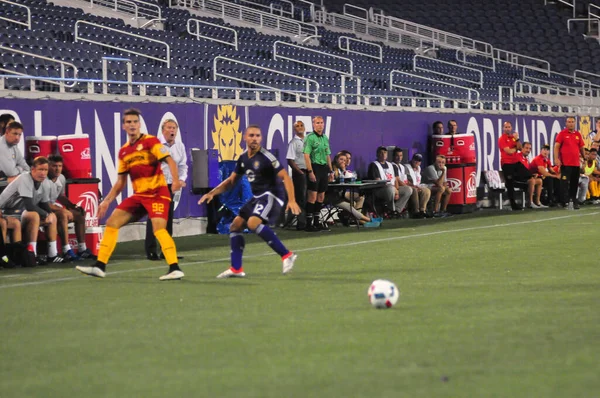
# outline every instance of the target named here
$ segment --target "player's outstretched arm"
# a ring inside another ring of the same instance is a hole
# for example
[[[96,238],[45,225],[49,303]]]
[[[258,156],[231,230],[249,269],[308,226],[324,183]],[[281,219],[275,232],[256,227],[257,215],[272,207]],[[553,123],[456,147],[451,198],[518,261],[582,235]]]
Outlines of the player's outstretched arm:
[[[290,211],[295,215],[301,214],[301,210],[298,205],[295,199],[295,193],[293,183],[286,170],[282,169],[277,175],[278,177],[282,179],[287,195],[288,199],[288,203],[286,209]]]
[[[232,188],[238,182],[241,177],[242,176],[234,172],[227,179],[222,182],[216,187],[206,194],[202,196],[198,202],[198,204],[209,203],[213,200],[214,197]]]
[[[119,174],[117,180],[115,184],[110,191],[104,198],[100,204],[98,210],[98,218],[102,218],[105,214],[110,204],[123,190],[127,183],[127,174]]]

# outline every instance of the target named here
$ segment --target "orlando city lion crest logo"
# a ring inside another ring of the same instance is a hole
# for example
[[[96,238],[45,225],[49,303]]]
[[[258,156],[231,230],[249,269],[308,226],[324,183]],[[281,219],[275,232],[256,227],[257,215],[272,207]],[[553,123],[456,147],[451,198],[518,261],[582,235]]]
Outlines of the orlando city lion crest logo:
[[[243,151],[241,144],[243,134],[240,130],[240,118],[237,114],[237,110],[235,106],[229,105],[221,105],[217,107],[217,113],[214,117],[214,127],[212,133],[213,145],[213,149],[217,149],[219,154],[219,161],[230,160],[237,160]]]

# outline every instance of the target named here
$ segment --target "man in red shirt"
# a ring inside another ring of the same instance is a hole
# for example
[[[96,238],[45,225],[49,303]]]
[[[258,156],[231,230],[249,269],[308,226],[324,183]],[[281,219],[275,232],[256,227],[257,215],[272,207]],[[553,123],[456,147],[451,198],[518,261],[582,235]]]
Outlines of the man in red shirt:
[[[513,210],[522,210],[522,207],[515,202],[514,195],[514,185],[515,175],[522,166],[520,162],[520,155],[518,152],[522,147],[518,133],[512,131],[512,124],[506,121],[503,125],[503,132],[498,141],[498,145],[501,155],[501,167],[504,173],[505,183],[507,189],[507,193]]]
[[[554,170],[549,159],[550,149],[550,145],[544,145],[541,150],[540,154],[531,161],[529,169],[532,174],[536,174],[543,179],[543,187],[547,193],[547,204],[551,207],[555,207],[560,195],[559,187],[560,179],[560,175],[554,172]]]
[[[571,209],[579,209],[580,207],[576,198],[578,188],[581,162],[580,158],[585,159],[584,148],[584,142],[580,132],[575,130],[575,117],[567,117],[566,124],[566,128],[559,133],[555,140],[554,153],[554,164],[560,167],[561,181],[561,199],[564,207]]]

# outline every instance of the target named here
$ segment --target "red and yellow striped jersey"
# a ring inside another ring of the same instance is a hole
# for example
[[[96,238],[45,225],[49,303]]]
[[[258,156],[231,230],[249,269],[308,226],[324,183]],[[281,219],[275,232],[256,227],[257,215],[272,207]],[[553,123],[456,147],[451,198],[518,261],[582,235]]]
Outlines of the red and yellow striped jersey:
[[[165,178],[162,171],[160,162],[170,155],[167,148],[161,144],[159,140],[153,136],[142,134],[138,140],[132,144],[128,142],[119,149],[118,162],[118,174],[129,174],[132,182],[134,192],[138,194],[153,195],[158,194],[162,196],[170,197]]]

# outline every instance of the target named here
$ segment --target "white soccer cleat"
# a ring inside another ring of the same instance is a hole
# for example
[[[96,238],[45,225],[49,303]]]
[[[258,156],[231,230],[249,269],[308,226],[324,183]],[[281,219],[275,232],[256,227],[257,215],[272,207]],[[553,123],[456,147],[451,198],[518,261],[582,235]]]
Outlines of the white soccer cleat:
[[[160,277],[159,276],[159,280],[163,281],[170,280],[179,280],[183,278],[185,276],[184,275],[183,271],[179,270],[175,270],[171,272]]]
[[[284,260],[283,259],[283,264],[282,271],[284,275],[288,274],[293,269],[294,265],[295,262],[298,256],[296,254],[292,253],[293,254]]]
[[[76,266],[75,269],[86,275],[92,276],[100,278],[104,278],[106,273],[99,268],[94,266]]]
[[[238,277],[245,277],[246,274],[243,271],[235,272],[230,268],[228,269],[217,276],[217,279],[231,278]]]
[[[540,203],[541,204],[537,205],[539,209],[546,209],[549,207]]]

